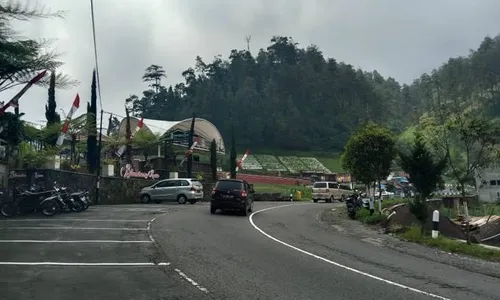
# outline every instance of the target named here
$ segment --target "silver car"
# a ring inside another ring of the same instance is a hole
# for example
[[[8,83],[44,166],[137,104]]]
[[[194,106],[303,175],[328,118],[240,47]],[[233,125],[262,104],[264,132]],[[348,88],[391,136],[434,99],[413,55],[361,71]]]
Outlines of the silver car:
[[[143,188],[140,193],[140,198],[142,203],[149,203],[152,199],[157,203],[164,201],[176,201],[180,204],[185,204],[187,201],[193,204],[204,198],[203,187],[201,182],[195,179],[187,178],[177,178],[173,179],[168,179],[160,181],[148,187]]]

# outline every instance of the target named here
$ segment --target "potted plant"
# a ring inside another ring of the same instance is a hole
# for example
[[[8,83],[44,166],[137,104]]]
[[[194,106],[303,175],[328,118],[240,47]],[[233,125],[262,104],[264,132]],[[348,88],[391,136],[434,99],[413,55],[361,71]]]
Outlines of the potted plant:
[[[114,159],[107,158],[103,160],[102,173],[101,175],[110,177],[114,176],[114,169],[116,162],[116,160]]]

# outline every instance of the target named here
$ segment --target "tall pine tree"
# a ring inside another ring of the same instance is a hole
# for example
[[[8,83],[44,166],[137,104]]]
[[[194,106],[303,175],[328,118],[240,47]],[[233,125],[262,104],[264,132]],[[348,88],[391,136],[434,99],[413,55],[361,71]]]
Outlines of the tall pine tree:
[[[93,74],[91,88],[91,100],[87,107],[87,135],[88,133],[87,142],[87,161],[89,173],[94,173],[97,168],[98,159],[97,138],[96,118],[97,114],[97,102],[96,79],[96,74],[94,69]]]
[[[59,133],[60,119],[60,115],[56,112],[57,106],[55,96],[56,75],[55,71],[52,71],[50,77],[48,92],[48,98],[47,103],[45,107],[45,114],[47,122],[46,125],[48,130],[47,135],[44,140],[47,144],[51,146],[55,146],[56,144]]]
[[[217,178],[217,145],[215,139],[213,139],[210,146],[210,164],[211,170],[212,180],[216,180]]]
[[[56,112],[57,106],[55,98],[55,94],[56,76],[55,71],[52,71],[50,77],[48,92],[48,99],[47,103],[45,107],[45,114],[47,122],[47,126],[49,126],[53,124],[59,124],[61,120],[60,119],[60,115]]]
[[[236,161],[237,157],[236,146],[234,131],[234,127],[232,127],[231,130],[231,142],[230,161],[230,177],[233,179],[237,178],[236,177]]]
[[[193,145],[194,141],[194,135],[195,119],[195,115],[193,115],[193,116],[189,133],[188,140],[188,144],[189,148]],[[187,161],[187,176],[188,178],[192,178],[192,170],[193,158],[193,154],[191,153],[192,154],[188,156]]]
[[[131,139],[132,135],[130,119],[130,115],[129,111],[127,107],[125,107],[126,117],[126,142],[125,159],[127,164],[132,164],[132,150]]]

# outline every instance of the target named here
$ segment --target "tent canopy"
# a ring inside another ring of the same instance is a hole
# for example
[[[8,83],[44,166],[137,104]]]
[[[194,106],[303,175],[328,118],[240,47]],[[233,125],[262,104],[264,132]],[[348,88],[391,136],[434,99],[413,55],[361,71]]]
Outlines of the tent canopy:
[[[194,134],[201,138],[200,141],[199,147],[194,147],[201,149],[209,149],[211,141],[215,139],[217,143],[217,150],[221,153],[225,153],[225,146],[221,135],[218,129],[210,122],[201,118],[196,118],[195,123]],[[168,121],[148,119],[143,120],[144,124],[143,128],[151,132],[151,133],[163,136],[178,130],[186,132],[190,130],[192,119],[190,118],[180,121]],[[123,118],[120,123],[119,130],[119,136],[125,136],[126,132],[126,118]],[[130,117],[130,124],[132,133],[138,124],[140,119],[135,117]]]

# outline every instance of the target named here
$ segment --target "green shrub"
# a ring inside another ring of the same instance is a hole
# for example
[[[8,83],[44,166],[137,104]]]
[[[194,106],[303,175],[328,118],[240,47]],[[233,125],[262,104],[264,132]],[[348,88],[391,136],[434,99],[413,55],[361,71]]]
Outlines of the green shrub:
[[[366,224],[374,225],[379,223],[386,219],[386,216],[377,212],[376,212],[372,215],[370,215],[370,211],[368,209],[362,208],[356,212],[356,219],[357,219]]]

